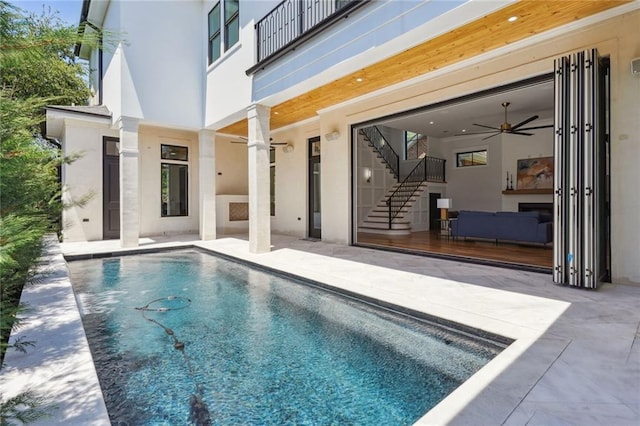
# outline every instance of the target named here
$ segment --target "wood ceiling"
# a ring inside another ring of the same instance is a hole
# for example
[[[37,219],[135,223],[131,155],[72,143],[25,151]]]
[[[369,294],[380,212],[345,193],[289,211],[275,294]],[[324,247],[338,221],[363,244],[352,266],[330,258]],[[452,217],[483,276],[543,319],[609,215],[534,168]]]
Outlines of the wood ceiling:
[[[532,36],[629,2],[633,0],[586,1],[588,0],[522,0],[498,11],[388,58],[279,104],[271,108],[271,129],[275,129],[316,116],[318,110],[361,96],[368,93],[424,74],[527,38]],[[244,119],[218,130],[218,132],[247,136],[247,120]],[[513,15],[519,19],[513,23],[506,20]]]

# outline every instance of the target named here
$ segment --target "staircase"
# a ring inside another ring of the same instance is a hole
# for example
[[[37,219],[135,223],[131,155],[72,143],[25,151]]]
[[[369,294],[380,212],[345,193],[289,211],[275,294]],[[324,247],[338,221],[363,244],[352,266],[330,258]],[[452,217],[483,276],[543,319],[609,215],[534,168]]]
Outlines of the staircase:
[[[414,203],[418,200],[422,193],[427,187],[426,182],[405,182],[404,185],[397,183],[388,190],[386,194],[368,214],[361,226],[357,227],[359,232],[376,233],[390,235],[406,235],[411,233],[411,221],[408,215],[410,213]],[[403,194],[407,201],[396,209],[397,213],[391,222],[391,226],[389,226],[389,208],[388,203],[392,194]]]

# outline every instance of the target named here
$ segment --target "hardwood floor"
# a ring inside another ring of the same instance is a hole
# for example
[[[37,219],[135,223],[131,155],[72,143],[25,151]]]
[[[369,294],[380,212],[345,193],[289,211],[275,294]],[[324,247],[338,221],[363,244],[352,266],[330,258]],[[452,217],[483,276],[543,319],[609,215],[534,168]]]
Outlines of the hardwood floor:
[[[497,245],[494,241],[465,239],[457,239],[441,237],[437,231],[414,232],[409,235],[392,236],[372,233],[358,232],[357,237],[357,243],[361,245],[385,247],[442,255],[454,256],[479,260],[538,267],[551,269],[553,264],[553,249],[551,244],[546,246],[519,244],[500,242]]]

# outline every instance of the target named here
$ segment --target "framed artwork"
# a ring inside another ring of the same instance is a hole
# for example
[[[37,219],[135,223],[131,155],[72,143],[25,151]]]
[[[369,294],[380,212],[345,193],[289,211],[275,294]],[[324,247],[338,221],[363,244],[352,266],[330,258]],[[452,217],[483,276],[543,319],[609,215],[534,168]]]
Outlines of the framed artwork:
[[[521,159],[517,161],[517,189],[553,189],[554,161],[553,157],[541,157],[539,158]]]

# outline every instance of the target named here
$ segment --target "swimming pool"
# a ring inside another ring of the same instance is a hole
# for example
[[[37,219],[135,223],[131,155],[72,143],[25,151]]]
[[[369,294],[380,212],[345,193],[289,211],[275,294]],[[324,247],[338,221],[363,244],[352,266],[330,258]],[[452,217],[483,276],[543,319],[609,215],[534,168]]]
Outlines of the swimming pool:
[[[120,424],[207,424],[207,418],[214,424],[412,424],[502,350],[503,346],[431,323],[410,318],[323,290],[200,252],[184,251],[69,262],[70,276],[82,311],[84,324],[112,423]]]

